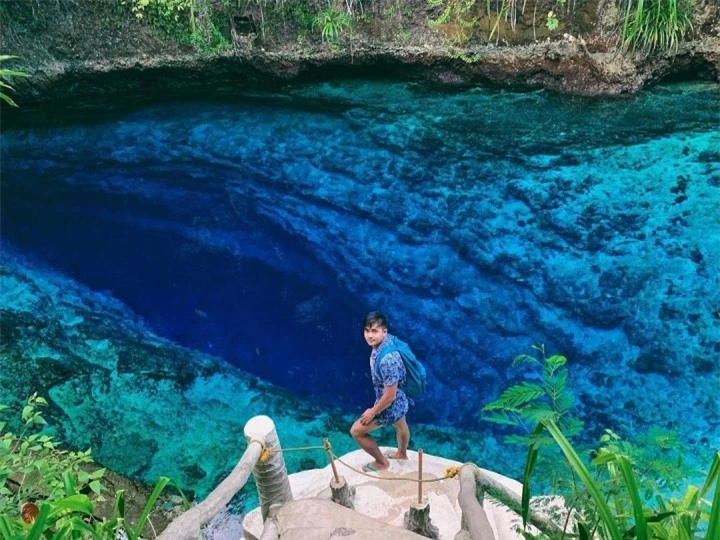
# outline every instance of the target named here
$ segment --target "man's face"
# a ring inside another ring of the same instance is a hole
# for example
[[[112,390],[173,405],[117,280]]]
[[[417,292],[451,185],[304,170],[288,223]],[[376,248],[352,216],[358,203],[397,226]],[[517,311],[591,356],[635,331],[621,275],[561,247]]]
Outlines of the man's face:
[[[383,340],[387,334],[387,328],[380,327],[379,323],[374,323],[374,324],[364,329],[364,336],[366,341],[371,347],[376,348]]]

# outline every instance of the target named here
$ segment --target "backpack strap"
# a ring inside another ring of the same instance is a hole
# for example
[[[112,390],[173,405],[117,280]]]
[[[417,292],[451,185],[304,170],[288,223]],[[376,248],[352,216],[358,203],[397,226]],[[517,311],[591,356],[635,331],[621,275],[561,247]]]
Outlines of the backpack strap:
[[[381,362],[387,355],[393,352],[399,352],[399,348],[395,345],[390,343],[380,349],[375,359],[374,369],[378,377],[382,379],[380,368]]]

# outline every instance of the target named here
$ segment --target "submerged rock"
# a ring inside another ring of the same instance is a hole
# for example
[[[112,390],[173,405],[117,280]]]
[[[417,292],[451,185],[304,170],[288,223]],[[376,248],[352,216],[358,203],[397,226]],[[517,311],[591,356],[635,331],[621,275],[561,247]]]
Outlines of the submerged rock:
[[[285,447],[322,445],[322,437],[329,437],[336,452],[345,453],[356,446],[347,432],[354,418],[283,391],[227,364],[222,359],[181,347],[154,334],[132,311],[108,294],[94,291],[17,253],[5,243],[1,271],[3,339],[0,345],[0,403],[11,406],[6,416],[12,430],[28,394],[37,391],[51,402],[45,415],[56,438],[71,449],[92,449],[95,460],[115,471],[154,484],[159,476],[170,476],[181,488],[202,498],[226,476],[246,449],[243,428],[249,418],[263,413],[272,416]],[[448,443],[451,431],[427,425],[414,440],[419,444],[451,455],[462,450]],[[317,466],[317,460],[326,460],[325,452],[289,453],[285,457],[290,472]],[[495,440],[485,434],[466,432],[463,437],[479,441],[470,455],[482,461],[486,452],[495,452]],[[250,482],[236,503],[237,512],[255,499],[254,486]],[[505,454],[502,467],[509,471],[520,456]],[[120,489],[125,481],[112,476],[112,485]],[[52,333],[37,330],[53,327]]]

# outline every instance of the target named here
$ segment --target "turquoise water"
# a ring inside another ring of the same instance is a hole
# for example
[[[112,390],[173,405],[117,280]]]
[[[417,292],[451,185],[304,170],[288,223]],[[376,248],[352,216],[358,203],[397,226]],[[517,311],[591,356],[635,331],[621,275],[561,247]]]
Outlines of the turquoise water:
[[[699,461],[706,460],[720,444],[717,390],[720,355],[720,88],[705,83],[662,86],[629,98],[607,100],[477,89],[451,92],[396,82],[341,81],[238,96],[233,100],[171,102],[128,110],[65,114],[49,110],[2,134],[3,315],[5,319],[3,371],[8,378],[22,361],[28,370],[54,370],[65,375],[28,377],[28,383],[3,387],[1,398],[16,404],[33,388],[47,393],[62,412],[55,415],[60,435],[76,446],[93,445],[100,460],[139,477],[177,473],[185,485],[203,492],[238,458],[227,447],[251,412],[262,413],[253,384],[242,383],[246,372],[292,393],[261,391],[287,424],[288,440],[302,441],[323,431],[337,433],[341,449],[352,449],[345,425],[372,403],[361,321],[367,311],[378,308],[389,314],[392,331],[411,343],[428,367],[430,390],[408,415],[425,450],[493,460],[500,472],[518,477],[524,455],[499,446],[508,431],[481,421],[479,410],[524,375],[510,361],[536,344],[569,357],[570,386],[590,444],[608,427],[630,438],[656,425],[677,431]],[[48,325],[48,304],[61,311],[83,308],[83,330],[69,317],[42,337],[27,328]],[[163,350],[183,351],[154,358],[150,377],[144,357],[122,352],[156,339]],[[205,372],[184,357],[209,355],[232,368],[221,376]],[[57,283],[42,303],[16,298],[35,294],[27,283]],[[223,403],[211,430],[199,408]],[[96,348],[78,353],[79,344],[59,346],[79,336]],[[103,356],[103,384],[98,384],[93,357]],[[63,289],[76,291],[70,304],[59,294]],[[168,423],[183,409],[181,428]],[[295,469],[318,465],[296,459]],[[124,376],[133,390],[114,384]],[[303,414],[288,414],[287,407],[303,408]],[[478,439],[468,449],[468,432]]]

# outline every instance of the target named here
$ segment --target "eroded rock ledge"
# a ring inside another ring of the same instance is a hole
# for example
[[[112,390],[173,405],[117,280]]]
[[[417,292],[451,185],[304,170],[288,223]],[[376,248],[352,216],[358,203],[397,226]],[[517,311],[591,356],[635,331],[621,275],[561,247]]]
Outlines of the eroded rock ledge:
[[[296,51],[269,52],[254,50],[230,52],[210,58],[189,54],[150,56],[143,54],[126,58],[66,62],[54,61],[29,70],[31,77],[15,82],[23,103],[55,102],[72,97],[74,102],[143,92],[179,94],[200,91],[229,94],[236,89],[334,77],[390,75],[401,78],[451,86],[486,84],[522,89],[542,88],[569,94],[589,96],[613,96],[635,92],[650,84],[672,78],[718,79],[720,72],[720,40],[710,38],[685,45],[676,53],[668,53],[648,58],[622,56],[611,52],[592,52],[578,39],[569,36],[565,40],[517,47],[501,48],[487,46],[466,50],[465,59],[452,57],[446,48],[420,47],[367,46],[350,54],[334,54],[328,51],[308,54]]]
[[[235,39],[233,49],[220,53],[200,54],[191,47],[172,40],[137,19],[126,9],[114,9],[103,3],[89,5],[69,2],[46,3],[34,10],[32,2],[3,3],[0,7],[0,18],[8,22],[0,30],[0,51],[20,57],[5,64],[28,73],[30,77],[12,81],[17,90],[14,96],[20,105],[66,102],[81,106],[95,100],[177,95],[184,93],[230,93],[253,86],[349,76],[390,76],[397,79],[429,82],[444,85],[494,85],[521,90],[544,88],[563,93],[588,96],[613,96],[634,92],[663,80],[690,79],[720,80],[720,8],[705,2],[695,15],[693,40],[683,43],[678,50],[650,54],[618,54],[608,23],[601,17],[603,2],[589,0],[567,15],[558,31],[550,34],[539,25],[537,36],[525,20],[525,32],[505,34],[499,44],[471,45],[461,50],[449,44],[442,32],[430,29],[427,22],[437,15],[425,1],[405,0],[405,4],[412,7],[413,16],[404,20],[406,38],[398,38],[396,23],[386,17],[376,16],[370,26],[360,28],[336,46],[324,45],[314,33],[301,39],[292,31],[260,39],[255,32]]]

